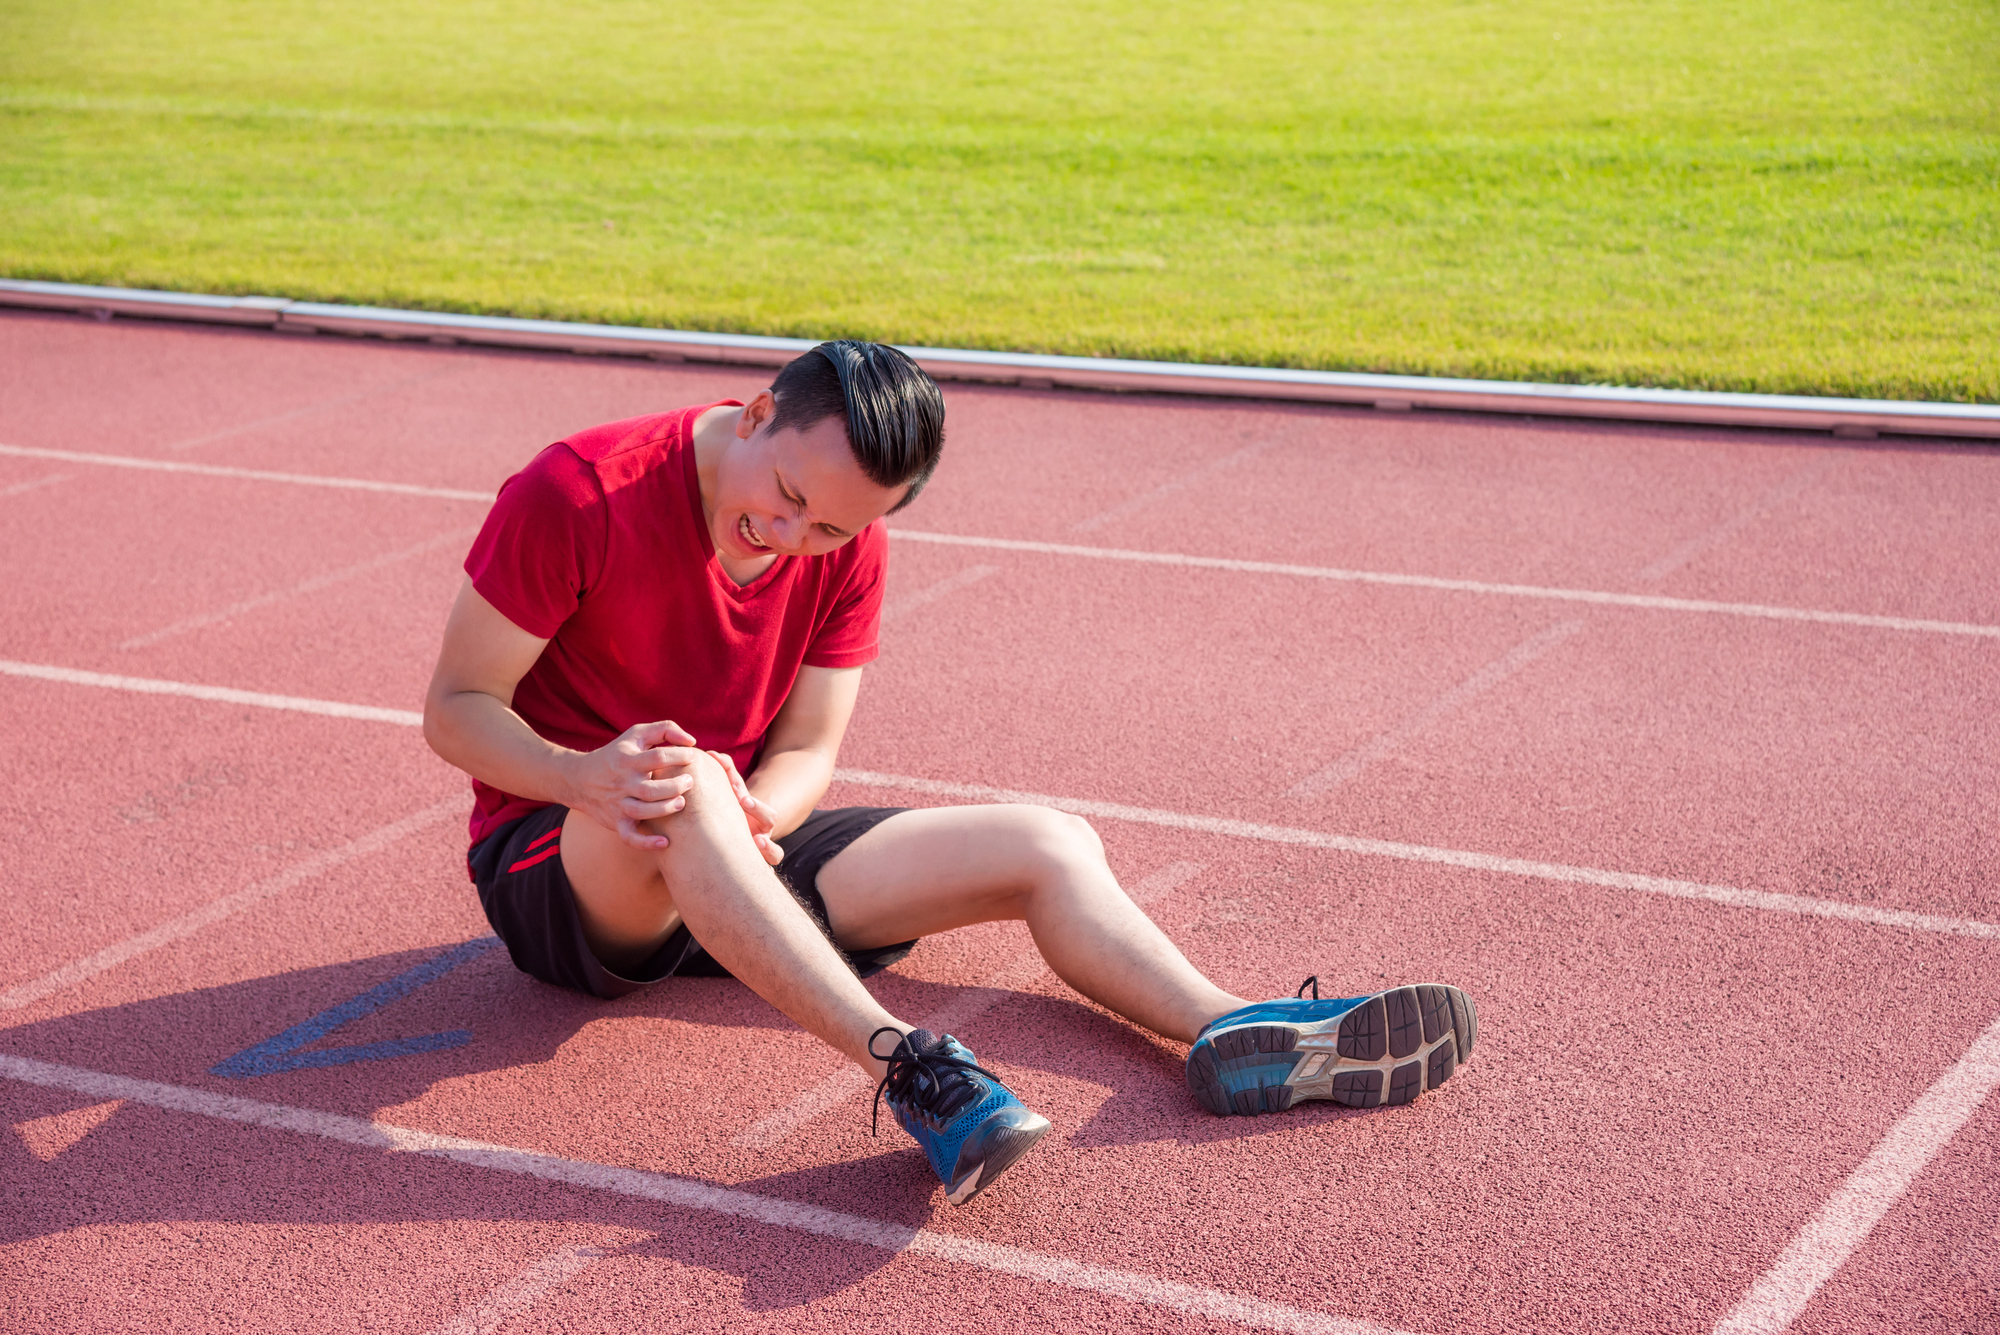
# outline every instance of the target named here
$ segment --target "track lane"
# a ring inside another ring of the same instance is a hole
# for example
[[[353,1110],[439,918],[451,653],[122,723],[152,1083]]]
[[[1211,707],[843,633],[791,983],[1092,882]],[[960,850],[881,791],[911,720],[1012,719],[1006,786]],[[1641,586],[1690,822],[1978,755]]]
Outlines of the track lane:
[[[548,991],[493,960],[460,970],[345,1038],[360,1041],[472,1022],[474,1045],[448,1053],[231,1083],[205,1074],[216,1058],[436,949],[435,944],[347,964],[400,898],[396,888],[356,874],[316,902],[282,901],[218,949],[242,981],[166,992],[147,1002],[74,1013],[8,1033],[8,1052],[331,1111],[586,1160],[733,1183],[784,1199],[1127,1268],[1296,1304],[1296,1272],[1318,1273],[1336,1256],[1342,1278],[1320,1305],[1404,1328],[1590,1330],[1631,1317],[1625,1295],[1693,1289],[1685,1329],[1712,1320],[1793,1227],[1793,1201],[1829,1191],[1928,1079],[2000,1003],[1984,948],[1969,943],[1912,957],[1896,934],[1847,925],[1799,924],[1744,933],[1693,906],[1645,904],[1616,910],[1564,893],[1504,893],[1447,870],[1359,878],[1302,853],[1273,861],[1262,849],[1226,849],[1220,873],[1161,914],[1198,961],[1239,987],[1288,976],[1333,942],[1336,987],[1450,969],[1483,1000],[1482,1050],[1453,1084],[1409,1109],[1362,1116],[1320,1107],[1286,1118],[1226,1122],[1199,1114],[1178,1087],[1175,1055],[1048,986],[1003,1001],[967,1038],[1062,1129],[1045,1153],[1019,1166],[1005,1207],[947,1212],[915,1150],[868,1138],[861,1105],[795,1142],[751,1153],[728,1146],[714,1092],[782,1089],[787,1053],[809,1055],[812,1045],[731,983],[710,979],[606,1007]],[[1817,997],[1856,971],[1883,980],[1878,1000],[1912,1014],[1941,991],[1953,999],[1908,1031],[1884,1032],[1873,1013],[1819,1006]],[[1414,1255],[1376,1245],[1389,1218],[1427,1234],[1478,1240],[1484,1278],[1476,1295],[1464,1292],[1459,1252]],[[1156,837],[1149,852],[1213,852],[1219,841]],[[1845,1053],[1843,1063],[1798,1069],[1799,1048]],[[159,962],[136,962],[128,982],[139,995],[160,992],[142,976]],[[1266,1262],[1250,1276],[1232,1259],[1248,1253]],[[1187,1233],[1197,1219],[1231,1243]]]
[[[2000,788],[1976,782],[2000,752],[2000,676],[1991,647],[1745,623],[1663,622],[1635,613],[1592,613],[1581,630],[1488,691],[1401,737],[1354,782],[1296,797],[1288,792],[1341,757],[1397,729],[1563,617],[1474,602],[1440,610],[1374,589],[1330,588],[1304,605],[1273,583],[1224,579],[1184,581],[1127,569],[1038,598],[1058,575],[1046,566],[1003,572],[921,612],[924,639],[889,642],[863,693],[846,766],[1416,842],[1989,918],[2000,911],[1993,871]]]
[[[2000,1311],[2000,1205],[1991,1190],[2000,1156],[2000,1101],[1990,1096],[1968,1126],[1956,1135],[1847,1262],[1813,1298],[1790,1328],[1797,1335],[1860,1335],[1904,1325],[1948,1331],[1977,1331]]]
[[[1463,867],[1491,874],[1698,900],[1763,911],[1831,917],[1920,931],[1989,938],[2000,932],[2000,924],[1816,895],[1805,895],[1516,856],[1503,852],[1448,847],[1242,819],[1203,810],[1180,811],[1072,795],[842,767],[834,776],[843,786],[906,791],[948,801],[1040,803],[1094,818],[1184,829],[1275,844],[1319,848],[1357,856]],[[0,675],[156,698],[197,700],[205,704],[345,719],[414,730],[422,719],[418,712],[161,680],[122,677],[0,659]],[[1863,901],[1878,898],[1864,886]]]
[[[1423,415],[1400,419],[1363,411],[1181,402],[1144,396],[1032,395],[957,389],[952,465],[909,522],[933,530],[1514,583],[1621,589],[1724,601],[1822,606],[1951,620],[1992,620],[2000,605],[1991,586],[1953,556],[2000,542],[1991,448],[1959,443],[1839,442],[1787,434]],[[1075,527],[1266,440],[1265,452],[1081,534]],[[1741,518],[1744,510],[1768,499],[1755,518],[1663,576],[1648,577],[1661,558]],[[1774,496],[1808,469],[1818,473],[1793,494]]]
[[[1331,961],[1345,982],[1448,971],[1492,999],[1476,1065],[1413,1110],[1362,1119],[1326,1111],[1244,1125],[1185,1118],[1167,1052],[1048,985],[989,1010],[974,1043],[1074,1132],[1009,1177],[1009,1210],[944,1217],[967,1236],[1183,1275],[1215,1262],[1186,1241],[1202,1229],[1274,1264],[1255,1291],[1296,1303],[1300,1275],[1338,1274],[1325,1306],[1419,1329],[1705,1329],[1743,1290],[1995,1006],[1985,945],[1485,878],[1121,825],[1112,852],[1128,876],[1179,858],[1213,865],[1199,892],[1161,911],[1198,960],[1243,991],[1278,992]],[[1898,897],[1914,864],[1938,904],[1979,901],[1981,717],[1990,665],[1843,639],[1802,655],[1797,640],[1707,635],[1686,646],[1611,617],[1538,662],[1564,669],[1552,683],[1525,671],[1409,740],[1305,823],[1370,818],[1565,839],[1594,853],[1683,841],[1709,859],[1783,870],[1790,843],[1803,889]],[[1176,726],[1112,706],[1156,695],[1220,736],[1212,695],[1257,718],[1231,745],[1330,747],[1382,735],[1535,629],[1480,608],[1469,618],[1428,618],[1382,603],[1297,633],[1260,588],[1188,607],[1175,586],[1090,584],[969,553],[927,563],[899,553],[894,597],[995,565],[893,621],[846,762],[977,779],[1075,793],[1129,760],[1124,779],[1213,801],[1216,787],[1276,800],[1227,771],[1193,770]],[[1259,463],[1314,451],[1347,468],[1295,486],[1383,521],[1333,537],[1397,557],[1488,552],[1512,566],[1595,576],[1660,560],[1797,474],[1766,437],[1712,433],[1517,430],[1503,438],[1351,413],[1306,414],[1299,439],[1159,492],[1235,449],[1224,410],[1161,414],[1144,402],[954,390],[953,464],[913,518],[1059,531],[1158,491],[1089,532],[1097,542],[1158,519],[1184,542],[1238,539],[1257,514]],[[825,1053],[722,981],[642,1015],[558,997],[489,961],[355,1028],[356,1042],[508,1014],[520,1027],[489,1048],[272,1077],[320,1104],[534,1138],[560,1132],[602,1159],[639,1152],[836,1209],[904,1188],[913,1207],[935,1189],[924,1169],[836,1115],[754,1165],[720,1135],[673,1141],[713,1113],[713,1088],[769,1093],[826,1071]],[[206,1061],[371,979],[480,930],[446,829],[413,882],[359,866],[230,930],[121,967],[6,1034],[205,1080]],[[1852,540],[1777,582],[1845,596],[1979,607],[1963,555],[1984,540],[1980,455],[1869,452],[1888,471],[1846,494]],[[725,1247],[591,1288],[561,1313],[626,1314],[631,1283],[769,1324],[883,1310],[903,1320],[912,1285],[975,1287],[1000,1325],[1137,1322],[1127,1309],[968,1280],[961,1266],[875,1279],[814,1244],[741,1271]],[[374,627],[364,601],[328,587],[285,624],[189,633],[185,676],[297,693],[299,679],[420,689],[429,650],[418,627]],[[354,461],[445,484],[489,485],[513,466],[508,421],[468,448],[373,435],[357,418],[312,437],[263,427],[186,453],[345,473]],[[264,1246],[344,1312],[380,1302],[378,1221],[345,1217],[303,1229],[258,1224],[215,1252],[214,1276]],[[941,1002],[1018,944],[997,929],[930,944],[880,983],[900,1008]],[[550,412],[692,373],[498,356],[492,364],[549,370],[487,403],[517,408],[556,382],[591,381]],[[114,1234],[76,1214],[5,1250],[6,1265],[57,1278],[101,1265]],[[996,696],[999,740],[967,734],[962,701],[984,690],[986,670],[1056,662],[1041,698]],[[1751,590],[1768,567],[1746,561],[1764,521],[1738,527],[1671,575]],[[1901,1291],[1867,1248],[1828,1287],[1843,1302],[1937,1304],[1948,1294]],[[541,1254],[514,1234],[504,1270],[455,1288],[462,1262],[431,1266],[439,1322]],[[1409,1217],[1455,1240],[1451,1260],[1400,1268],[1379,1224]],[[393,1246],[426,1252],[493,1197],[485,1187],[402,1227]],[[1275,706],[1267,680],[1320,682],[1330,661],[1348,670],[1318,721]],[[411,758],[328,786],[338,800],[424,772]],[[141,1221],[126,1266],[176,1252],[175,1232]],[[1439,484],[1484,443],[1502,455],[1469,492]],[[54,1159],[8,1161],[10,1182],[87,1150],[122,1112]],[[1591,1109],[1562,1093],[1588,1071],[1612,1072]],[[1597,806],[1551,816],[1551,775]],[[1922,1033],[1881,1032],[1871,1020],[1928,1007]],[[60,591],[72,601],[97,595],[88,556]],[[1910,1199],[1971,1219],[1924,1176]],[[238,1307],[292,1321],[298,1310],[239,1291]],[[362,347],[389,362],[484,356]],[[113,882],[107,894],[144,909],[160,891]],[[339,1176],[286,1165],[309,1195]],[[456,432],[486,409],[440,400]],[[207,858],[192,825],[161,842]],[[1859,1075],[1823,1053],[1878,1055]],[[1837,473],[1793,498],[1823,505]],[[773,1276],[831,1274],[823,1290]],[[0,502],[57,498],[69,482]],[[1592,520],[1638,514],[1625,532]]]
[[[9,893],[0,902],[10,949],[0,979],[0,991],[26,983],[338,848],[355,838],[464,792],[459,778],[426,752],[411,729],[97,689],[80,700],[76,686],[0,677],[0,700],[20,724],[0,735],[0,786],[6,793],[4,816],[15,835]],[[461,822],[442,824],[445,848],[462,835]]]
[[[1946,442],[1841,442],[1787,433],[1430,415],[1405,418],[1358,410],[1085,393],[1036,393],[954,385],[950,462],[912,517],[938,529],[1334,566],[1586,587],[1629,578],[1640,589],[1724,601],[1822,605],[1947,620],[2000,619],[1992,584],[1954,555],[2000,545],[2000,497],[1990,447]],[[205,425],[235,427],[297,405],[262,391],[277,369],[333,399],[362,383],[408,379],[413,365],[451,367],[439,380],[192,451],[212,462],[491,490],[546,442],[589,424],[763,388],[769,374],[757,368],[700,367],[116,323],[17,314],[0,317],[0,355],[58,346],[52,371],[24,379],[0,414],[2,441],[173,455],[168,430],[146,433],[136,407],[149,400],[214,400]],[[1716,529],[1828,459],[1832,465],[1666,577],[1643,578],[1662,557]],[[143,348],[172,362],[173,377],[124,389],[100,369]],[[1206,477],[1079,536],[1076,527],[1197,473]],[[1257,455],[1211,475],[1204,471],[1255,446]]]

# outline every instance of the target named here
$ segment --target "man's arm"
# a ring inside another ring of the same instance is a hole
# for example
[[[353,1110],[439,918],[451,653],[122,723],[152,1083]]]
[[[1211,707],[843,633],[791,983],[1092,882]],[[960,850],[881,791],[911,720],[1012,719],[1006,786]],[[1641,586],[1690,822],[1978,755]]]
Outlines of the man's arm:
[[[726,753],[711,752],[729,775],[759,848],[769,862],[776,864],[783,854],[774,841],[797,828],[820,800],[832,778],[838,751],[858,695],[861,668],[828,668],[804,666],[767,734],[759,764],[746,783]]]
[[[563,748],[538,736],[511,707],[515,689],[549,642],[515,626],[466,580],[447,621],[443,646],[425,702],[424,733],[433,750],[450,764],[504,791],[581,810],[637,847],[666,847],[667,838],[640,830],[636,823],[680,810],[692,779],[682,772],[693,757],[694,738],[670,721],[637,725],[606,746],[588,753]]]
[[[857,700],[862,668],[802,667],[793,688],[768,732],[763,754],[747,785],[752,795],[770,806],[779,817],[774,834],[787,834],[798,827],[823,796],[832,779],[839,749]]]

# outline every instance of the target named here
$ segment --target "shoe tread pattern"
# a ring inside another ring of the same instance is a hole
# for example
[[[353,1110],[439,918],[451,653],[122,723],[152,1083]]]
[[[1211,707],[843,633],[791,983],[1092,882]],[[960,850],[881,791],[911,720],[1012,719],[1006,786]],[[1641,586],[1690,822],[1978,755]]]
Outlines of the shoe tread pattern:
[[[1388,1051],[1392,1057],[1400,1059],[1415,1053],[1425,1040],[1417,988],[1406,987],[1392,990],[1382,997],[1388,1028]]]
[[[1458,1052],[1458,1063],[1462,1065],[1469,1057],[1474,1045],[1477,1030],[1476,1009],[1470,997],[1455,988],[1446,988],[1447,998],[1451,1008],[1452,1021]]]
[[[1423,1062],[1411,1061],[1395,1067],[1390,1073],[1388,1093],[1384,1100],[1385,1104],[1395,1106],[1406,1104],[1413,1100],[1423,1089]]]
[[[1298,1034],[1291,1026],[1249,1026],[1229,1031],[1216,1037],[1212,1045],[1220,1059],[1230,1061],[1255,1057],[1261,1054],[1279,1054],[1292,1052],[1297,1048]]]
[[[1223,1085],[1212,1045],[1198,1045],[1191,1051],[1187,1066],[1187,1081],[1189,1088],[1203,1108],[1215,1115],[1226,1116],[1234,1112],[1229,1096]]]
[[[1309,1065],[1298,1055],[1299,1029],[1285,1025],[1249,1025],[1220,1035],[1190,1051],[1187,1070],[1189,1088],[1203,1108],[1217,1115],[1251,1115],[1282,1111],[1305,1099],[1326,1099],[1342,1106],[1360,1109],[1403,1105],[1444,1083],[1464,1064],[1476,1036],[1476,1013],[1470,999],[1459,989],[1436,983],[1397,988],[1367,999],[1340,1017],[1334,1037],[1338,1061],[1301,1085],[1292,1083],[1292,1073]]]
[[[1362,1003],[1342,1017],[1338,1029],[1336,1051],[1345,1060],[1379,1061],[1387,1052],[1387,1018],[1385,1000],[1375,996]]]
[[[1332,1079],[1329,1097],[1333,1102],[1347,1107],[1365,1109],[1380,1106],[1384,1072],[1370,1069],[1338,1072]]]
[[[1453,1074],[1456,1068],[1455,1053],[1455,1043],[1441,1043],[1431,1051],[1427,1060],[1427,1088],[1435,1089]]]
[[[1232,1111],[1239,1115],[1256,1115],[1261,1113],[1285,1111],[1291,1104],[1294,1091],[1282,1082],[1238,1091],[1231,1098]]]
[[[1452,1025],[1452,1012],[1448,988],[1438,985],[1427,985],[1415,988],[1422,1020],[1422,1041],[1427,1044],[1436,1042]]]

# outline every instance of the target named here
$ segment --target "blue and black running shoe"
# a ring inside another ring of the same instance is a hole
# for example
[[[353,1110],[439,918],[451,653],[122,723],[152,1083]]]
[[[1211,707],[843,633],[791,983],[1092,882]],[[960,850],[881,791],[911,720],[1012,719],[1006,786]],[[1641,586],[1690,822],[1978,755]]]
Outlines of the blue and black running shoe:
[[[1321,1000],[1316,976],[1301,984],[1297,997],[1251,1005],[1223,1015],[1203,1029],[1187,1058],[1187,1085],[1202,1106],[1219,1115],[1279,1112],[1302,1100],[1323,1099],[1356,1109],[1408,1103],[1424,1090],[1437,1088],[1469,1057],[1476,1034],[1476,1012],[1470,999],[1459,989],[1440,984],[1406,986],[1365,997]]]
[[[919,1028],[904,1036],[886,1027],[871,1035],[870,1053],[888,1064],[888,1072],[876,1092],[876,1118],[885,1092],[896,1119],[923,1147],[952,1204],[961,1204],[975,1196],[1038,1142],[1050,1128],[1049,1120],[1026,1108],[992,1073],[976,1065],[973,1053],[949,1034],[939,1037]],[[900,1038],[892,1054],[875,1053],[874,1042],[885,1032]]]

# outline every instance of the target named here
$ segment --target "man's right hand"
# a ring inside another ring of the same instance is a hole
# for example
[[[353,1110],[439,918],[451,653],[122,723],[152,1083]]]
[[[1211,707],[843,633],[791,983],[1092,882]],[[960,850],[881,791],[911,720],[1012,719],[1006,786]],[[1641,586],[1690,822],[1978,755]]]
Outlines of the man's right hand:
[[[624,842],[636,848],[655,850],[668,847],[669,838],[642,828],[640,823],[681,810],[694,780],[686,769],[703,755],[691,734],[671,721],[637,724],[603,747],[589,753],[575,753],[569,765],[570,806],[617,833]]]

